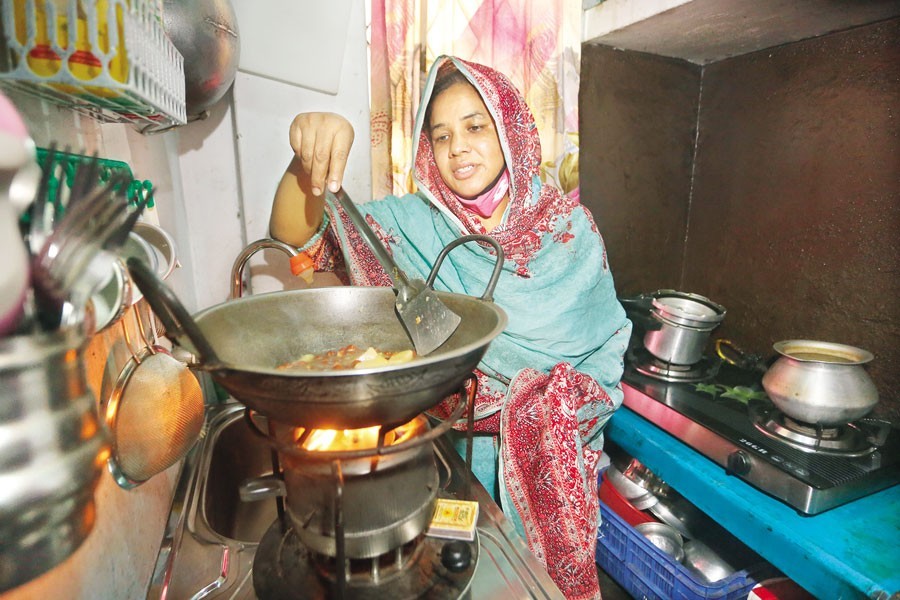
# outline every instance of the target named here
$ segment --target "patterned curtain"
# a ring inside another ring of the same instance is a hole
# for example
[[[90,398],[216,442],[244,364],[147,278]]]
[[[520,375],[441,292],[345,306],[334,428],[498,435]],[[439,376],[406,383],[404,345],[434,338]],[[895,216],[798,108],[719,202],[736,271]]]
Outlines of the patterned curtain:
[[[535,116],[541,139],[545,178],[557,184],[564,192],[578,197],[578,101],[582,0],[375,0],[371,0],[370,56],[371,66],[371,120],[373,179],[373,196],[379,198],[390,193],[400,195],[414,189],[411,176],[412,132],[419,99],[430,66],[437,56],[447,54],[488,65],[505,73],[522,92]]]

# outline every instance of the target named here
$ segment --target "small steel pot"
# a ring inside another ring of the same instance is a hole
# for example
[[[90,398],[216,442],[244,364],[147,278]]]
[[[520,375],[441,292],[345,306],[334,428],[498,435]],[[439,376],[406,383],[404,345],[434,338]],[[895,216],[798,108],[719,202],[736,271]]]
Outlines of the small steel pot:
[[[669,290],[661,290],[654,293],[650,311],[653,318],[662,325],[657,329],[651,329],[646,332],[644,338],[644,346],[655,357],[667,363],[678,365],[693,365],[702,359],[710,334],[723,321],[726,311],[722,306],[700,295]]]
[[[683,540],[680,534],[672,527],[664,523],[656,522],[640,523],[633,528],[649,540],[648,541],[677,562],[681,562],[684,557]]]
[[[762,386],[776,407],[789,417],[810,425],[833,426],[849,423],[863,417],[873,409],[878,401],[878,390],[863,366],[874,358],[870,352],[859,348],[836,343],[808,340],[789,340],[775,343],[773,348],[781,355],[763,375]]]

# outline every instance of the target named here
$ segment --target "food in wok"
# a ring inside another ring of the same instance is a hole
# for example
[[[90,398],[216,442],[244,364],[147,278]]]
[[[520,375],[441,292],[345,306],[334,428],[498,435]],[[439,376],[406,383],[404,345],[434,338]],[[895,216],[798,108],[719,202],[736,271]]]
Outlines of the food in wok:
[[[293,370],[322,371],[369,368],[408,363],[417,356],[414,350],[403,350],[394,352],[378,350],[370,346],[364,350],[353,343],[336,350],[330,350],[316,354],[304,354],[299,359],[278,366],[278,370]]]

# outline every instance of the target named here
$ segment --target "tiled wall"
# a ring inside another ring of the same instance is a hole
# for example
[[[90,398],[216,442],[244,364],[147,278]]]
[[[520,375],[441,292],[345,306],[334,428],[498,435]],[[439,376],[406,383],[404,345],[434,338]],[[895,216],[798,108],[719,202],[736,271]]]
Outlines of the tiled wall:
[[[581,117],[581,196],[594,214],[607,243],[610,260],[620,293],[627,295],[669,287],[706,295],[726,306],[728,313],[717,335],[730,338],[748,351],[771,357],[773,341],[797,338],[821,339],[860,346],[876,354],[869,368],[883,398],[875,413],[895,419],[900,415],[900,294],[900,120],[900,18],[740,56],[705,66],[588,43],[583,49]]]

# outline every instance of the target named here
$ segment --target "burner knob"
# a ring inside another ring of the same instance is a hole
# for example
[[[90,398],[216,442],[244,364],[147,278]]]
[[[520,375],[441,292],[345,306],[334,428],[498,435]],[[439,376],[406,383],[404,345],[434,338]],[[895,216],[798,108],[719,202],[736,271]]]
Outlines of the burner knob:
[[[455,540],[444,545],[441,551],[441,564],[451,572],[460,572],[465,570],[470,566],[472,555],[469,544],[460,540]]]
[[[741,450],[733,452],[727,456],[726,465],[726,469],[731,473],[739,476],[748,474],[750,472],[752,464],[750,456],[745,452]]]

